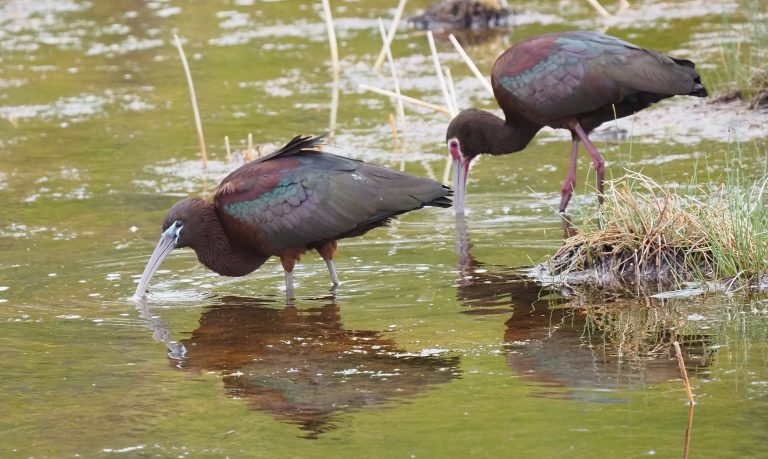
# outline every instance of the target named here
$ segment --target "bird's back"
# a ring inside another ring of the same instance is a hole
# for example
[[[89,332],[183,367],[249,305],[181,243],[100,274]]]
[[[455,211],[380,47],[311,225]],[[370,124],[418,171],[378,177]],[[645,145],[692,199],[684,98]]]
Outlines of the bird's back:
[[[359,235],[384,224],[394,216],[425,206],[450,206],[449,189],[434,181],[344,157],[314,150],[323,137],[298,137],[272,155],[246,165],[229,175],[221,184],[215,196],[215,203],[227,230],[237,238],[257,246],[267,254],[287,248],[312,247],[324,241]]]
[[[706,92],[692,62],[669,57],[659,52],[644,49],[615,37],[587,31],[574,31],[541,35],[520,42],[503,53],[494,65],[492,81],[496,97],[508,118],[524,118],[539,124],[560,127],[575,117],[581,119],[588,130],[615,116],[626,116],[662,99],[676,95],[706,96]]]

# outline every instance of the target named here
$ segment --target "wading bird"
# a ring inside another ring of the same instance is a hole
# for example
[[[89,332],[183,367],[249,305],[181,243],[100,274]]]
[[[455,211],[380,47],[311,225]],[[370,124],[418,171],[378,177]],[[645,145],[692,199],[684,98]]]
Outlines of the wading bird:
[[[161,237],[149,260],[137,287],[135,298],[143,297],[153,275],[173,248],[191,247],[200,262],[211,270],[226,276],[244,276],[256,270],[271,256],[279,257],[285,272],[286,295],[293,297],[292,272],[301,255],[308,250],[317,250],[326,263],[335,289],[339,283],[333,262],[339,239],[363,235],[374,228],[384,225],[397,215],[426,206],[449,207],[451,190],[437,182],[344,157],[317,151],[324,136],[312,137],[297,136],[274,153],[246,164],[229,174],[218,187],[211,202],[196,198],[186,198],[173,205],[164,219]]]
[[[489,112],[475,109],[464,110],[452,120],[447,130],[446,139],[454,164],[454,207],[457,214],[464,213],[467,177],[471,160],[480,153],[499,155],[523,150],[543,126],[568,129],[573,137],[568,175],[562,187],[559,211],[565,211],[575,186],[576,162],[579,142],[583,143],[591,157],[596,171],[598,196],[602,203],[604,162],[587,135],[603,122],[630,115],[661,100],[675,95],[708,96],[692,61],[670,57],[658,51],[647,50],[614,37],[587,31],[574,31],[541,35],[526,39],[505,51],[494,64],[491,79],[495,97],[505,116],[504,120]]]

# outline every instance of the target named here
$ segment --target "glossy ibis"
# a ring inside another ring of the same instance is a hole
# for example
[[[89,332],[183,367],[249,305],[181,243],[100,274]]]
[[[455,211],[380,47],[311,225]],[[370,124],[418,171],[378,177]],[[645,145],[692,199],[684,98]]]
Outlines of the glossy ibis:
[[[509,48],[497,59],[492,71],[492,85],[495,97],[506,117],[502,119],[486,111],[472,109],[464,110],[452,120],[447,131],[446,139],[454,164],[454,205],[456,213],[464,213],[467,177],[471,160],[480,153],[499,155],[523,150],[543,126],[568,129],[573,134],[569,171],[561,192],[560,213],[565,211],[575,186],[576,160],[579,141],[584,144],[596,168],[598,196],[602,203],[604,162],[587,135],[605,121],[630,115],[663,99],[677,95],[706,96],[707,92],[691,61],[673,58],[657,51],[647,50],[617,38],[589,31],[571,31],[531,37]]]
[[[140,279],[135,296],[140,299],[145,293],[152,276],[173,248],[191,247],[202,264],[221,275],[244,276],[259,268],[270,256],[279,256],[285,272],[286,294],[293,297],[292,271],[300,256],[308,250],[317,250],[326,262],[334,288],[339,284],[332,260],[337,251],[337,240],[344,238],[359,236],[387,223],[397,215],[426,206],[449,207],[451,190],[437,182],[344,157],[317,151],[324,136],[312,137],[297,136],[280,149],[265,157],[248,163],[229,174],[218,187],[211,202],[196,198],[186,198],[173,205],[164,219],[161,237]]]

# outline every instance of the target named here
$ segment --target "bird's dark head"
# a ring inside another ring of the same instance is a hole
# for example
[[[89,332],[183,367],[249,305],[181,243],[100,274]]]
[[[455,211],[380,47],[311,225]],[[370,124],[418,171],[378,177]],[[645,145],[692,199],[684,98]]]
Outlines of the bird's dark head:
[[[464,214],[465,205],[466,185],[471,161],[479,154],[489,152],[489,146],[494,144],[494,136],[502,132],[504,121],[489,112],[475,109],[468,109],[459,113],[449,124],[446,135],[446,140],[453,164],[454,209],[456,214]]]
[[[456,215],[463,215],[465,210],[466,181],[468,176],[470,163],[474,157],[481,153],[474,146],[472,121],[479,110],[471,109],[463,111],[453,118],[448,127],[446,134],[446,140],[453,163],[453,174],[454,208]]]
[[[495,118],[492,114],[481,110],[473,109],[468,109],[459,113],[449,124],[446,134],[446,142],[448,143],[449,149],[454,160],[460,155],[466,161],[470,161],[476,156],[483,152],[482,149],[481,139],[478,133],[480,127],[476,124],[478,120],[483,119],[485,114]]]
[[[196,243],[200,241],[207,227],[209,219],[217,217],[211,203],[198,199],[188,198],[175,203],[168,212],[163,222],[161,236],[147,264],[137,287],[134,298],[140,298],[144,296],[152,276],[159,268],[162,262],[174,248],[190,247],[195,248]]]
[[[200,232],[203,231],[208,223],[209,215],[205,210],[213,205],[200,199],[194,198],[186,198],[174,204],[169,210],[164,219],[162,226],[163,235],[174,240],[174,248],[194,247],[196,241]]]

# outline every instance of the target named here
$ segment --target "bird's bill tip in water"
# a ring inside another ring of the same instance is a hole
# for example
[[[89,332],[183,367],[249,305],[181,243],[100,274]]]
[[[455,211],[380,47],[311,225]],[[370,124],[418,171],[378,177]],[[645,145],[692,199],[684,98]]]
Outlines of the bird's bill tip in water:
[[[173,224],[162,234],[150,258],[140,279],[136,290],[132,299],[136,301],[142,300],[145,296],[151,279],[154,274],[159,268],[162,262],[175,247],[181,227]]]
[[[458,139],[454,138],[448,141],[448,145],[449,151],[453,160],[453,179],[454,201],[454,208],[456,216],[465,214],[465,207],[466,187],[470,161],[464,158],[461,152],[460,143]]]

